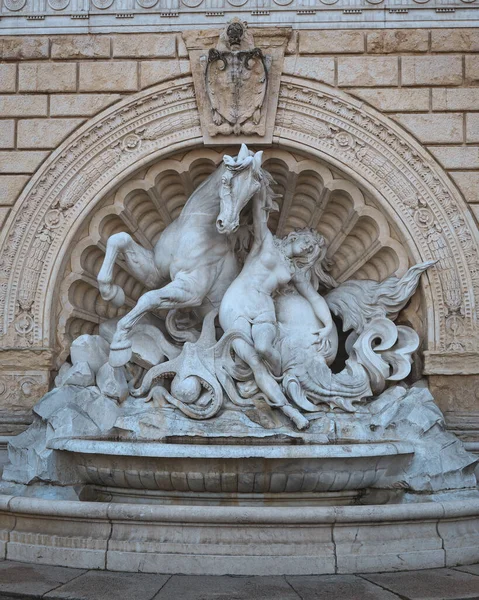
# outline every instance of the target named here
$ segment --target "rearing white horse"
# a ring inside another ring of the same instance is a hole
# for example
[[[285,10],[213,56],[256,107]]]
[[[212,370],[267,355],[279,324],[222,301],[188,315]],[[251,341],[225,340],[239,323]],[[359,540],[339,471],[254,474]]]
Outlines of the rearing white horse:
[[[128,233],[113,234],[108,240],[104,262],[98,275],[99,288],[102,298],[118,306],[124,305],[125,293],[113,280],[113,270],[116,259],[121,253],[131,273],[145,285],[153,289],[141,296],[134,308],[119,321],[110,348],[110,365],[117,366],[124,365],[130,360],[132,353],[129,333],[134,325],[145,313],[157,309],[170,309],[198,307],[202,315],[219,306],[224,293],[239,272],[239,265],[228,236],[238,230],[241,211],[260,188],[262,151],[252,155],[244,143],[236,159],[225,155],[221,166],[196,189],[188,200],[178,218],[166,227],[153,250],[146,249],[136,243]]]

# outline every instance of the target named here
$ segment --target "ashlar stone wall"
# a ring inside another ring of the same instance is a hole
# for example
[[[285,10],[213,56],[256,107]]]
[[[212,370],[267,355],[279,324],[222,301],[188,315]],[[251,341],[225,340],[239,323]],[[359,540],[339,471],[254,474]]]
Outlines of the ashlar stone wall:
[[[284,73],[310,78],[340,89],[368,103],[389,116],[417,138],[441,164],[456,184],[469,205],[474,219],[479,219],[479,29],[447,29],[359,30],[294,31],[287,48],[283,69]],[[179,33],[144,34],[16,36],[0,38],[0,227],[8,216],[9,212],[32,175],[59,144],[88,119],[125,97],[158,83],[190,72],[188,53]],[[477,434],[479,440],[479,388],[475,375],[461,376],[436,379],[435,383],[441,388],[442,408],[452,414],[451,422],[455,428],[468,428],[471,439]],[[0,390],[0,432],[16,432],[8,407],[8,390]],[[461,388],[462,402],[458,404],[457,386]],[[31,405],[37,400],[32,394]]]

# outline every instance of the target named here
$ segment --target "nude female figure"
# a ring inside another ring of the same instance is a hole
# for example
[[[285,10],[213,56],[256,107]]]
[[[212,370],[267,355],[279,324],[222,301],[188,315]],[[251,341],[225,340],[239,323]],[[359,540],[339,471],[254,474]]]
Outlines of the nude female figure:
[[[308,279],[301,276],[300,264],[314,262],[321,252],[315,233],[309,231],[295,232],[281,240],[274,237],[267,226],[269,212],[274,209],[273,195],[267,173],[263,178],[261,189],[253,198],[253,244],[242,270],[227,290],[220,305],[219,320],[224,331],[239,330],[251,340],[251,344],[237,338],[233,343],[234,352],[252,369],[256,383],[271,405],[280,408],[295,424],[300,430],[309,427],[309,421],[295,408],[291,406],[275,378],[281,375],[281,357],[274,345],[277,334],[277,321],[273,295],[282,287],[292,281],[299,293],[309,301],[318,319],[324,326],[317,331],[318,344],[328,347],[328,338],[334,327],[329,309],[325,301],[316,291]]]

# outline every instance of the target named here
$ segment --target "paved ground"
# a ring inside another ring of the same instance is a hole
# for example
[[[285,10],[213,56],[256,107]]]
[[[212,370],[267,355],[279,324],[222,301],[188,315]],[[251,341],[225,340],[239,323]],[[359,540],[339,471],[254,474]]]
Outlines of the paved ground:
[[[43,566],[2,560],[0,564],[0,600],[27,600],[41,598],[63,600],[467,600],[479,600],[479,564],[451,569],[438,569],[408,572],[358,575],[290,576],[250,577],[226,576],[219,577],[199,576],[132,574]]]

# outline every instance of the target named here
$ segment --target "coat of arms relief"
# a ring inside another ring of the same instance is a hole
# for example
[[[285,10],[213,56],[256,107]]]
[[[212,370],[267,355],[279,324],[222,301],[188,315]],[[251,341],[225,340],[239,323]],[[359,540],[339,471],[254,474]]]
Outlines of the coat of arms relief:
[[[244,22],[235,17],[215,38],[203,32],[187,32],[183,35],[189,52],[202,129],[206,145],[219,145],[231,142],[231,136],[235,136],[235,141],[265,144],[271,144],[284,53],[291,30],[282,28],[258,30],[254,35]]]

